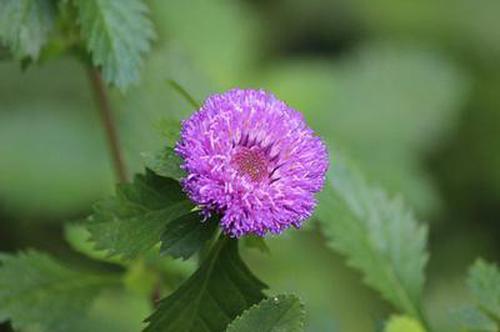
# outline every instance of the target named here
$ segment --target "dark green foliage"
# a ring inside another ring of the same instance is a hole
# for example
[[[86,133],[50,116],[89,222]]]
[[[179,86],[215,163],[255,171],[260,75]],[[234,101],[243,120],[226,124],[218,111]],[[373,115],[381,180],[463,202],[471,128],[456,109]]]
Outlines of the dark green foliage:
[[[160,236],[168,223],[181,216],[188,214],[193,207],[192,203],[187,199],[178,182],[168,178],[161,177],[147,170],[146,175],[137,175],[132,184],[118,185],[116,196],[101,202],[95,205],[95,213],[89,218],[88,227],[91,234],[91,238],[96,244],[96,248],[108,250],[111,255],[122,255],[127,258],[131,258],[146,252],[160,241]]]
[[[211,218],[203,222],[199,211],[194,211],[186,215],[180,217],[167,224],[167,225],[161,237],[161,246],[160,250],[161,254],[169,255],[175,258],[182,257],[184,260],[190,257],[201,249],[207,241],[214,237],[215,232],[218,228],[218,218]]]
[[[252,248],[256,249],[263,253],[268,254],[272,253],[266,243],[265,239],[262,237],[255,235],[246,235],[242,240],[242,242],[245,247]]]
[[[262,300],[264,296],[262,290],[267,287],[251,273],[238,254],[238,244],[236,240],[221,237],[215,245],[198,270],[173,293],[161,301],[159,306],[155,313],[146,320],[150,323],[144,331],[149,332],[159,331],[164,332],[222,332],[232,320],[246,309]]]
[[[452,309],[468,301],[456,274],[478,254],[497,260],[500,183],[500,108],[499,24],[500,0],[427,0],[409,3],[396,0],[312,1],[284,0],[272,5],[265,1],[105,0],[0,0],[0,250],[14,250],[31,246],[65,255],[70,248],[62,244],[61,222],[86,212],[90,203],[108,194],[113,180],[101,127],[89,94],[85,71],[99,69],[108,83],[122,89],[143,80],[124,94],[109,92],[128,169],[135,173],[141,168],[140,151],[163,151],[145,156],[146,166],[156,173],[138,177],[135,183],[121,186],[116,197],[99,203],[89,225],[67,227],[66,234],[72,249],[103,264],[119,264],[127,288],[113,287],[119,280],[70,267],[35,252],[0,257],[0,320],[11,320],[15,332],[114,332],[139,331],[142,319],[150,314],[152,296],[164,292],[180,294],[174,290],[196,269],[197,259],[185,261],[159,256],[152,247],[174,257],[210,257],[208,242],[217,231],[217,222],[203,223],[176,181],[184,175],[171,148],[179,138],[180,120],[192,114],[204,97],[236,85],[268,89],[304,115],[313,129],[329,144],[337,144],[358,161],[363,176],[333,153],[331,179],[317,209],[324,235],[306,229],[266,239],[274,254],[268,258],[250,251],[245,255],[277,289],[297,289],[309,306],[308,331],[370,331],[405,332],[424,330],[422,310],[428,315],[427,332],[498,331],[500,322],[499,274],[497,266],[479,260],[471,269],[467,283],[471,300],[459,310]],[[275,306],[272,297],[248,308],[229,324],[231,330],[265,332],[281,309],[291,308],[282,316],[303,320],[303,312],[285,298]],[[187,315],[179,309],[191,310],[193,301],[171,301],[161,309],[169,313],[167,331],[204,331],[201,325],[180,326],[200,321],[201,314],[219,322],[217,307],[208,299]],[[433,229],[431,279],[421,308],[427,238],[425,228],[393,194],[400,194]],[[323,235],[329,247],[341,253],[402,315],[391,313],[374,293],[358,285],[358,275],[321,247]],[[229,268],[216,262],[204,289],[232,287],[233,283],[216,284]],[[269,251],[262,237],[245,237],[239,241],[240,246]],[[230,307],[235,294],[223,292],[221,303]],[[152,49],[152,20],[159,37]],[[372,183],[383,186],[383,191],[373,187]],[[200,287],[192,281],[193,293]],[[223,324],[212,330],[227,330]],[[165,330],[159,321],[156,330]]]
[[[278,332],[299,332],[304,330],[305,312],[304,307],[299,298],[293,295],[278,295],[264,300],[258,304],[248,309],[239,317],[232,322],[227,328],[226,332],[253,332],[257,331]]]
[[[78,329],[79,323],[86,318],[86,312],[92,301],[104,287],[108,287],[119,283],[119,279],[111,275],[99,274],[81,271],[63,265],[46,255],[33,251],[15,255],[0,255],[0,321],[10,319],[14,327],[23,330],[31,326],[39,326],[41,331],[52,332],[82,331]]]

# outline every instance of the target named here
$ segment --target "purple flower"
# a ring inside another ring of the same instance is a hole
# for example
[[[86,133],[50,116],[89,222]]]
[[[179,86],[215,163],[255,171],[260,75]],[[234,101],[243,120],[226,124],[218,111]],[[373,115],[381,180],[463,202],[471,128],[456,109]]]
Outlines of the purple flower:
[[[183,123],[181,138],[176,147],[176,151],[184,160],[183,167],[188,174],[182,181],[184,189],[192,200],[203,208],[206,215],[215,212],[222,216],[221,225],[226,234],[236,237],[251,233],[263,236],[268,232],[278,234],[292,225],[298,227],[311,215],[316,203],[314,196],[323,186],[328,165],[328,156],[326,146],[306,124],[302,115],[279,100],[273,95],[262,90],[234,89],[227,92],[210,96],[199,110]]]

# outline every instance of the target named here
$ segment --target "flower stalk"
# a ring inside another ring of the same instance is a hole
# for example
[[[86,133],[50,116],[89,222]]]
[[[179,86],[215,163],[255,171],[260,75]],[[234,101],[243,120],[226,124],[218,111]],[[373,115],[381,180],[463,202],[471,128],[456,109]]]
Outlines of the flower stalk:
[[[122,153],[117,132],[115,120],[113,116],[113,112],[110,104],[105,85],[98,69],[90,66],[87,71],[90,83],[92,88],[99,113],[105,132],[110,153],[114,168],[114,171],[117,181],[121,183],[127,182],[127,172]]]

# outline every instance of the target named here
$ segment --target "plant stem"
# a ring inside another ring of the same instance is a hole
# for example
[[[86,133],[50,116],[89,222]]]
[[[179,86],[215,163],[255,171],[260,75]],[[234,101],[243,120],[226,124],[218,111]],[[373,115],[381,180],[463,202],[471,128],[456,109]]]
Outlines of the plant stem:
[[[100,73],[97,68],[89,67],[88,70],[88,74],[101,120],[106,134],[109,149],[113,163],[116,179],[117,177],[118,182],[123,183],[127,181],[127,173],[123,157],[120,146],[113,114],[105,86]]]
[[[160,302],[161,298],[161,283],[158,282],[154,287],[153,291],[151,295],[150,301],[154,308],[157,308]]]
[[[198,109],[200,106],[199,104],[193,96],[183,87],[180,84],[173,80],[167,80],[168,84],[189,103],[194,109]]]

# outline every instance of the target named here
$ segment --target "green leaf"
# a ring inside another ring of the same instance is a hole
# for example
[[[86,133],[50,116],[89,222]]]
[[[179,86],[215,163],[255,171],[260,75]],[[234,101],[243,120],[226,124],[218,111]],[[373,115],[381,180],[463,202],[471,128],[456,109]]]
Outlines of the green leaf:
[[[150,169],[157,174],[164,177],[171,178],[176,180],[180,180],[185,177],[185,173],[181,166],[183,161],[175,152],[173,148],[167,146],[163,151],[157,154],[143,153],[143,156],[146,167]]]
[[[0,40],[8,46],[14,56],[18,59],[29,57],[36,60],[38,57],[41,49],[46,43],[54,22],[54,5],[52,0],[2,0],[0,3]]]
[[[155,123],[157,123],[156,127],[160,132],[163,137],[167,140],[166,144],[171,147],[175,145],[179,138],[181,129],[181,122],[177,120],[170,118],[161,118]]]
[[[178,182],[173,180],[155,175],[152,171],[147,171],[146,175],[137,175],[133,183],[118,186],[116,197],[97,203],[94,208],[95,212],[89,219],[88,228],[91,234],[91,238],[96,244],[96,249],[106,249],[112,255],[121,255],[125,258],[131,258],[145,253],[160,241],[160,237],[166,225],[173,220],[190,212],[193,206],[183,192]]]
[[[468,274],[467,285],[474,298],[475,304],[464,306],[452,312],[452,317],[457,326],[462,331],[495,332],[499,330],[498,322],[500,321],[500,272],[495,264],[490,264],[480,259],[478,259],[471,267]]]
[[[270,248],[268,247],[264,238],[259,236],[251,235],[249,235],[242,238],[242,242],[245,247],[252,248],[256,249],[263,253],[268,254],[270,254]]]
[[[252,332],[256,331],[279,332],[298,332],[304,330],[305,314],[304,307],[299,298],[293,295],[278,295],[278,296],[266,299],[243,312],[243,314],[232,322],[227,328],[226,332]]]
[[[166,228],[161,237],[161,246],[160,250],[161,254],[169,255],[175,258],[183,257],[183,259],[187,259],[197,252],[203,247],[205,243],[213,237],[218,228],[218,220],[215,218],[211,218],[203,223],[201,219],[200,211],[194,211],[189,214],[182,216],[167,224]]]
[[[70,223],[64,225],[64,236],[66,241],[70,245],[72,249],[93,259],[110,263],[118,264],[122,264],[125,262],[117,256],[110,257],[106,250],[95,250],[95,244],[90,241],[91,234],[87,228],[83,223]]]
[[[467,283],[470,290],[479,306],[488,313],[500,321],[500,272],[498,268],[495,264],[490,264],[480,259],[479,258],[471,268],[470,267]]]
[[[221,237],[211,251],[198,270],[173,293],[161,301],[157,311],[146,320],[150,323],[144,331],[149,332],[159,331],[164,332],[195,332],[209,331],[218,332],[223,331],[230,322],[245,309],[261,301],[264,297],[262,290],[267,287],[253,275],[241,259],[238,253],[237,240]]]
[[[424,280],[424,268],[428,259],[426,251],[427,228],[416,221],[411,211],[407,209],[399,199],[389,199],[383,191],[369,186],[353,166],[347,167],[344,160],[337,154],[331,170],[329,184],[321,195],[317,213],[330,247],[346,255],[349,264],[363,272],[365,282],[377,290],[398,309],[414,318],[421,318],[420,309],[421,296]]]
[[[392,316],[385,326],[384,332],[425,332],[425,330],[420,323],[416,320],[410,317],[398,315],[399,316]]]
[[[462,331],[487,332],[498,332],[498,327],[496,323],[479,309],[472,306],[467,306],[454,311],[452,315],[454,321],[458,326],[456,327]]]
[[[96,0],[75,0],[78,10],[78,18],[87,47],[92,56],[93,64],[102,68],[103,76],[108,83],[114,84],[121,89],[139,80],[139,68],[143,60],[143,55],[149,52],[151,41],[155,36],[152,24],[148,16],[148,9],[142,0],[126,0],[118,1]]]
[[[0,320],[10,319],[16,329],[25,329],[29,326],[38,325],[45,331],[56,332],[75,331],[84,318],[94,298],[102,288],[119,283],[119,279],[110,275],[98,274],[81,271],[62,265],[47,255],[33,251],[29,251],[15,255],[0,255]]]

